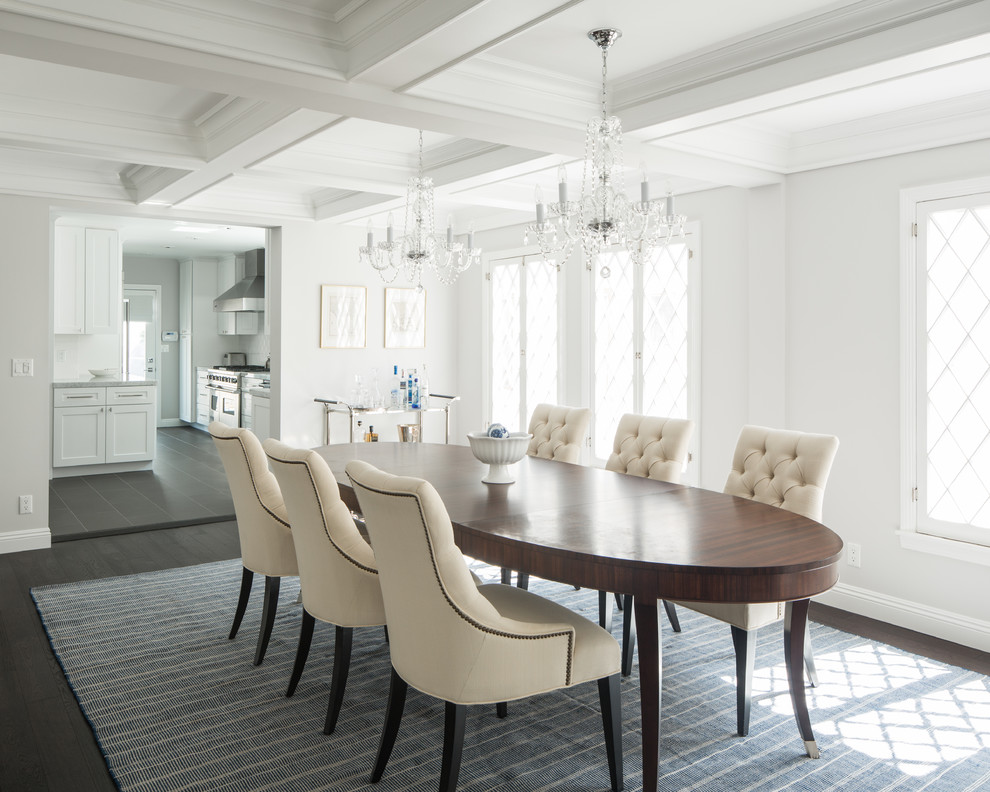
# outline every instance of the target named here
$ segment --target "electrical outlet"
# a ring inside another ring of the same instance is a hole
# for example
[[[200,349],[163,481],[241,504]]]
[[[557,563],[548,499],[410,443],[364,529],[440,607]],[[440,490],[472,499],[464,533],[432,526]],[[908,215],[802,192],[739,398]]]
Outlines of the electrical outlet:
[[[63,349],[56,350],[56,362],[61,363],[65,363],[67,360],[67,350]]]
[[[847,551],[847,564],[858,569],[861,565],[861,545],[854,543],[849,543],[846,545]]]
[[[31,514],[33,511],[33,499],[32,495],[21,495],[18,500],[19,514]]]

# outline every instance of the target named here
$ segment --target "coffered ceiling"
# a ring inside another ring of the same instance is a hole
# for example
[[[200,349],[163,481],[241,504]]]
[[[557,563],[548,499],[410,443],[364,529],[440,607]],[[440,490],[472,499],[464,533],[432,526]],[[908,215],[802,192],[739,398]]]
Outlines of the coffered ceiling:
[[[536,184],[552,192],[561,161],[578,181],[587,120],[599,110],[601,55],[585,34],[595,27],[618,27],[623,33],[608,57],[610,110],[622,118],[631,183],[645,161],[657,191],[687,192],[722,185],[747,187],[778,182],[788,173],[986,137],[990,124],[990,0],[823,2],[819,0],[694,0],[677,4],[652,0],[89,0],[0,0],[0,192],[93,202],[134,214],[245,220],[273,224],[286,218],[382,225],[387,211],[402,211],[406,181],[416,170],[417,129],[424,129],[424,166],[438,186],[438,214],[484,229],[528,220]]]

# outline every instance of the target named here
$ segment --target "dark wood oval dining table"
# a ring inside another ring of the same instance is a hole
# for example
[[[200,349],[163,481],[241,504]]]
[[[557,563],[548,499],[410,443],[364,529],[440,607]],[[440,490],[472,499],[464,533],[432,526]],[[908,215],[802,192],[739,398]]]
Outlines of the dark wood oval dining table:
[[[457,544],[465,555],[545,579],[601,591],[632,595],[638,639],[644,792],[656,792],[658,779],[661,665],[658,601],[663,599],[714,602],[785,602],[784,655],[795,719],[809,757],[819,757],[805,696],[803,658],[809,599],[836,584],[842,541],[834,532],[819,523],[786,510],[718,492],[627,475],[601,469],[527,457],[509,468],[516,478],[512,484],[486,484],[481,481],[488,469],[466,446],[419,443],[354,443],[323,446],[315,450],[329,463],[348,507],[360,512],[344,470],[348,461],[359,458],[393,474],[428,479],[442,497],[453,525]]]

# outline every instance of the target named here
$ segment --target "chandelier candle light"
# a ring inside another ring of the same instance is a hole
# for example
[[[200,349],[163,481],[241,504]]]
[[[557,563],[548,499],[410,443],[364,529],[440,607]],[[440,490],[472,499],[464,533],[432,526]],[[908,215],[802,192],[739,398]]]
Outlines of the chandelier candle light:
[[[407,279],[421,291],[423,267],[427,265],[444,285],[455,283],[457,277],[481,257],[481,249],[474,247],[473,229],[469,228],[467,244],[455,242],[451,217],[444,237],[435,233],[434,197],[433,180],[423,174],[423,134],[419,130],[419,144],[418,175],[409,179],[407,193],[403,234],[396,239],[391,213],[387,221],[386,241],[375,244],[371,222],[368,223],[367,244],[359,248],[359,259],[369,262],[387,284],[393,282],[399,271],[404,270]]]
[[[526,227],[525,244],[529,244],[529,235],[533,234],[544,258],[562,265],[569,257],[576,242],[580,242],[586,266],[589,270],[604,247],[617,246],[624,247],[634,262],[642,263],[652,251],[684,233],[685,216],[675,214],[673,195],[669,193],[665,200],[651,200],[646,165],[641,165],[642,176],[639,202],[628,201],[623,189],[622,134],[620,120],[606,112],[607,51],[622,34],[618,29],[591,30],[587,35],[602,51],[601,116],[592,118],[588,123],[581,198],[577,201],[568,201],[567,171],[563,163],[558,169],[558,202],[545,205],[538,186],[536,192],[536,223]],[[608,266],[602,265],[600,273],[605,279],[611,274]]]

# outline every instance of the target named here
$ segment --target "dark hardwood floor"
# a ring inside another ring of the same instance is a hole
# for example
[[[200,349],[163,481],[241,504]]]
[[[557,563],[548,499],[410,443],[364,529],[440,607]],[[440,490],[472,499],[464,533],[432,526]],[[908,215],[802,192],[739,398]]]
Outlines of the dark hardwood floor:
[[[239,557],[239,546],[235,523],[227,522],[167,529],[153,532],[91,538],[53,545],[52,549],[0,555],[0,789],[4,792],[113,792],[116,788],[106,768],[101,753],[53,654],[28,590],[33,586],[128,574]],[[812,619],[934,659],[990,674],[990,655],[827,607],[812,605]]]

